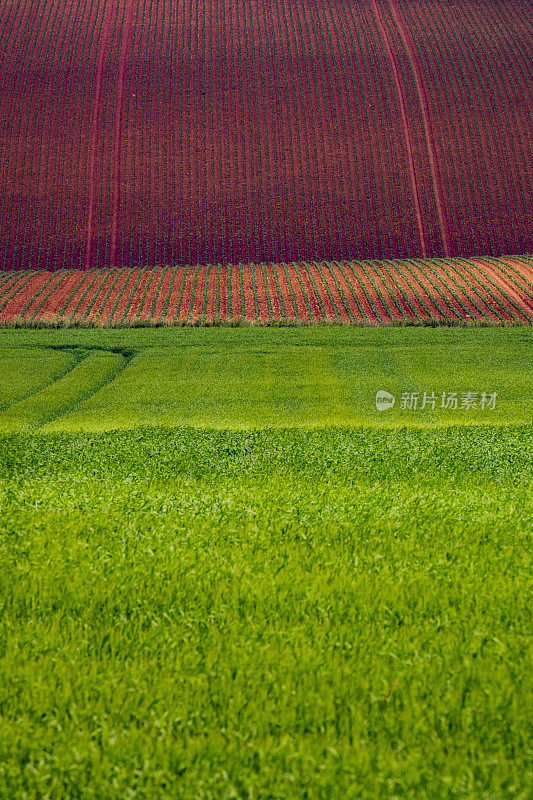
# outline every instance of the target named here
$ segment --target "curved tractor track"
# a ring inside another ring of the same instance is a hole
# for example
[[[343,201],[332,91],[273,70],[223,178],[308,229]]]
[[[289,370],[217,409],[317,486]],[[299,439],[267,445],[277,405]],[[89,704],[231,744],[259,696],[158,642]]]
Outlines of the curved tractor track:
[[[0,431],[29,431],[38,429],[77,409],[86,401],[117,378],[126,368],[135,355],[133,351],[117,349],[92,348],[71,346],[40,346],[40,350],[51,349],[71,353],[73,358],[69,365],[53,375],[47,383],[38,385],[32,390],[6,404],[0,411]]]

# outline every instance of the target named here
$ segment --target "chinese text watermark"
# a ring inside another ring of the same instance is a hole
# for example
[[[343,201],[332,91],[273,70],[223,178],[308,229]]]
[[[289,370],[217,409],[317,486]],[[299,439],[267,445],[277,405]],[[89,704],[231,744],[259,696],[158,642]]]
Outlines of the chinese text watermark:
[[[497,392],[453,391],[431,392],[425,391],[403,391],[400,395],[398,406],[401,410],[426,410],[433,411],[438,409],[449,410],[495,410],[497,401]],[[393,408],[396,403],[396,397],[385,390],[381,390],[376,393],[375,404],[378,411],[385,411]]]

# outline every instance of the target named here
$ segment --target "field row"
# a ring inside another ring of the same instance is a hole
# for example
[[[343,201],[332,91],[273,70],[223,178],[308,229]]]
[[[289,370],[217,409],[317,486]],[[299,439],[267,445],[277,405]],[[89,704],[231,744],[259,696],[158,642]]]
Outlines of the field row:
[[[116,326],[147,325],[187,325],[247,323],[270,323],[307,324],[322,322],[362,325],[425,324],[531,324],[533,320],[533,257],[513,257],[504,258],[438,259],[381,261],[317,262],[282,264],[254,264],[162,267],[137,269],[26,271],[0,273],[0,324]]]
[[[318,0],[149,0],[26,0],[16,3],[0,0],[0,229],[0,269],[109,268],[166,264],[273,263],[321,260],[443,257],[532,252],[531,51],[533,18],[522,0],[446,3],[437,0],[345,2]]]

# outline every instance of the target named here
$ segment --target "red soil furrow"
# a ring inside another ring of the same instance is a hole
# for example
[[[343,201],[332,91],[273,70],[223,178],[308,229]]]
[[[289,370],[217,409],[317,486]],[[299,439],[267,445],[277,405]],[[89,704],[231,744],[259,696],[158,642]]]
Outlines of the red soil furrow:
[[[188,271],[183,268],[177,270],[172,283],[169,289],[170,296],[165,317],[165,321],[172,321],[177,318],[179,311],[178,304],[180,304],[180,289]]]
[[[160,268],[153,270],[152,279],[149,285],[144,302],[138,316],[141,320],[146,321],[150,319],[151,310],[158,288],[160,278],[166,267],[160,267]]]
[[[421,304],[414,290],[409,284],[406,278],[398,267],[394,262],[388,262],[379,266],[379,270],[383,276],[383,279],[389,283],[391,293],[395,293],[405,310],[411,318],[426,320],[431,319],[431,317]],[[414,309],[414,313],[410,310],[409,306]],[[403,295],[406,300],[401,300]]]
[[[409,280],[416,288],[421,298],[428,308],[431,314],[436,320],[441,321],[449,319],[447,312],[451,309],[438,294],[421,271],[415,268],[415,263],[405,259],[401,263],[400,270],[405,270],[405,274],[409,276]],[[451,312],[453,316],[453,309]]]
[[[31,277],[30,281],[25,286],[21,280],[20,288],[3,309],[2,314],[3,318],[8,319],[13,319],[17,317],[29,301],[33,298],[40,292],[50,276],[49,272],[40,271]]]
[[[204,296],[205,282],[208,268],[205,266],[201,266],[198,271],[197,281],[195,288],[192,310],[191,321],[194,321],[200,319],[204,311]]]
[[[266,279],[267,285],[266,289],[270,298],[272,310],[273,320],[279,321],[283,318],[281,308],[280,296],[278,290],[275,279],[274,271],[275,269],[279,279],[279,268],[275,265],[268,265],[266,268]],[[292,301],[288,298],[289,308],[292,309]]]
[[[349,324],[351,320],[347,310],[345,302],[336,284],[333,274],[332,265],[328,262],[321,262],[320,266],[322,271],[324,281],[330,292],[338,312],[340,320],[345,324]]]
[[[359,299],[357,292],[352,283],[349,283],[344,274],[341,264],[337,263],[329,266],[333,270],[345,297],[348,305],[353,316],[355,323],[363,323],[367,321],[356,302],[356,298]]]
[[[106,273],[106,281],[101,285],[100,289],[95,297],[95,302],[89,309],[85,317],[86,322],[91,322],[96,318],[106,301],[107,294],[113,287],[113,285],[119,274],[119,270],[111,270]]]
[[[515,320],[522,321],[522,316],[521,312],[517,310],[509,300],[509,295],[499,287],[492,282],[489,275],[480,268],[469,261],[465,260],[460,262],[456,262],[467,280],[483,295],[484,301],[492,309],[497,310],[505,317],[510,320]]]
[[[289,309],[293,309],[291,290],[296,303],[296,319],[307,322],[311,319],[296,272],[296,266],[293,264],[287,266],[287,271],[280,266],[278,273],[282,294],[287,312],[287,316],[290,318]]]
[[[500,259],[502,272],[506,271],[506,277],[510,284],[516,288],[522,289],[530,299],[533,293],[533,269],[527,264],[520,260],[506,257]],[[518,269],[519,275],[516,272]]]
[[[118,300],[117,306],[111,317],[107,320],[109,324],[116,323],[122,319],[130,301],[133,289],[141,271],[142,270],[137,269],[129,271],[127,281],[123,288]]]
[[[59,271],[52,276],[49,283],[46,283],[39,292],[35,295],[31,304],[29,305],[21,319],[23,321],[28,320],[39,310],[40,306],[46,306],[50,293],[54,291],[61,286],[62,279],[64,279],[68,274],[63,271]]]
[[[231,318],[235,320],[242,318],[241,301],[241,293],[239,281],[239,273],[240,265],[230,265],[229,270],[230,268],[231,291],[232,301]]]
[[[267,299],[267,295],[263,278],[262,268],[257,265],[251,265],[251,269],[254,270],[255,279],[257,290],[257,297],[259,309],[259,323],[265,323],[269,321],[269,315]]]
[[[119,278],[109,295],[104,307],[103,307],[99,316],[99,323],[104,324],[108,321],[118,297],[129,283],[131,278],[131,270],[125,270]]]
[[[193,268],[189,268],[186,273],[180,307],[177,310],[177,322],[186,322],[189,317],[190,306],[195,269]]]
[[[390,280],[389,276],[386,276],[384,270],[373,262],[366,262],[367,269],[383,298],[383,303],[378,295],[377,302],[376,311],[381,314],[382,320],[391,322],[394,320],[403,321],[404,317],[399,308],[399,302],[403,309],[405,305],[398,296],[398,292],[395,293],[389,286],[387,278]]]
[[[382,307],[379,301],[377,294],[362,265],[355,263],[349,262],[347,264],[354,275],[354,286],[360,285],[358,292],[358,296],[366,314],[368,321],[372,324],[379,324],[383,321],[379,313],[379,308]],[[364,265],[367,270],[369,262],[365,262]]]
[[[222,321],[226,321],[229,319],[228,296],[228,265],[222,265],[220,269],[219,305],[218,314],[218,320]]]
[[[335,308],[328,293],[324,278],[315,263],[309,263],[307,266],[308,274],[313,277],[314,281],[322,302],[326,319],[333,321],[338,319]]]
[[[317,321],[323,320],[323,314],[318,301],[318,298],[313,287],[309,276],[308,265],[302,262],[294,266],[295,271],[300,277],[301,282],[304,288],[311,311],[311,318]]]
[[[125,321],[130,322],[134,320],[137,316],[143,299],[144,292],[151,278],[151,270],[147,270],[142,273],[141,279],[135,291],[125,317]]]
[[[398,0],[388,0],[388,4],[395,21],[412,68],[415,85],[421,109],[424,132],[431,173],[431,178],[437,211],[440,232],[443,245],[443,256],[450,256],[450,242],[449,227],[446,217],[443,197],[442,178],[440,174],[439,163],[428,98],[428,92],[425,81],[423,68],[409,29],[403,17]]]
[[[426,265],[429,273],[433,279],[438,278],[438,281],[442,286],[444,294],[450,295],[450,299],[455,295],[454,302],[457,306],[461,319],[465,319],[467,314],[479,321],[487,321],[487,314],[482,310],[478,310],[470,298],[471,291],[464,283],[457,279],[459,277],[446,267],[432,263],[431,266]],[[494,318],[493,312],[489,312],[489,319]]]
[[[432,292],[436,293],[438,291],[431,284],[432,281],[440,291],[448,304],[455,312],[458,320],[471,320],[472,316],[468,312],[461,304],[456,296],[458,291],[449,280],[447,276],[442,276],[442,270],[438,269],[434,263],[430,268],[428,263],[418,260],[415,265],[419,271],[426,276]],[[479,315],[476,311],[474,318],[479,320]]]
[[[297,319],[308,320],[309,316],[305,304],[302,299],[298,300],[298,295],[296,295],[296,309],[295,309],[290,289],[290,284],[285,272],[285,268],[281,265],[272,265],[276,271],[279,285],[279,290],[285,310],[286,319]],[[274,280],[274,276],[272,276],[272,281]],[[269,274],[269,281],[271,280]]]
[[[438,314],[438,304],[442,309],[442,315],[444,319],[457,319],[456,313],[459,313],[456,308],[449,292],[443,292],[443,297],[431,282],[430,277],[435,284],[435,277],[428,270],[428,274],[425,273],[418,261],[405,259],[411,269],[415,274],[418,284],[424,288],[427,297],[432,303]]]
[[[57,287],[55,292],[46,300],[45,306],[41,311],[38,318],[52,315],[57,316],[69,300],[71,295],[75,296],[84,282],[87,274],[80,270],[74,270],[67,273]]]
[[[217,293],[217,273],[218,271],[217,266],[211,266],[209,269],[207,278],[208,282],[207,295],[207,299],[205,311],[205,323],[213,323],[215,316]]]
[[[479,259],[469,259],[468,264],[473,271],[481,273],[482,279],[488,279],[497,285],[497,289],[491,284],[492,291],[503,297],[503,301],[508,304],[512,300],[519,308],[521,312],[517,312],[511,302],[513,313],[520,313],[527,321],[531,321],[531,314],[527,312],[533,311],[533,297],[528,296],[526,292],[522,292],[519,287],[510,279],[500,267],[490,262]]]
[[[13,274],[3,285],[0,290],[0,310],[8,300],[10,293],[14,296],[28,280],[30,276],[27,274]]]
[[[348,261],[342,262],[353,293],[357,298],[363,310],[363,320],[365,324],[375,324],[380,323],[370,304],[369,299],[365,290],[366,287],[361,278],[362,269],[360,265]]]
[[[124,81],[127,57],[130,53],[134,18],[134,0],[123,0],[124,19],[121,32],[115,95],[114,102],[114,109],[112,141],[112,185],[113,189],[110,228],[110,242],[109,263],[110,267],[118,266],[122,260],[118,252],[119,222],[123,215],[121,206],[122,162],[122,156],[121,151],[123,142],[124,90]]]
[[[165,271],[157,297],[152,317],[152,321],[156,322],[161,320],[164,307],[169,293],[173,270],[172,268],[166,267]]]
[[[62,315],[65,318],[69,318],[76,308],[78,303],[88,289],[93,280],[97,279],[94,271],[87,271],[79,270],[84,273],[84,278],[82,282],[73,294],[69,299],[66,306],[63,310]]]
[[[482,311],[486,309],[493,321],[501,322],[501,316],[510,321],[515,317],[495,299],[491,295],[486,284],[474,278],[461,262],[455,260],[447,264],[454,277],[458,277],[461,284],[465,286],[464,293],[468,293],[469,299],[480,307]]]
[[[255,303],[251,268],[251,264],[244,264],[242,268],[243,270],[243,286],[245,306],[245,317],[246,321],[253,322],[257,320],[255,308]]]
[[[414,149],[407,118],[405,98],[401,83],[400,72],[392,43],[383,20],[377,0],[369,0],[381,36],[384,48],[390,63],[400,111],[400,118],[404,139],[408,170],[411,196],[419,239],[420,252],[422,257],[427,257],[427,247],[422,219],[420,198],[414,163]]]

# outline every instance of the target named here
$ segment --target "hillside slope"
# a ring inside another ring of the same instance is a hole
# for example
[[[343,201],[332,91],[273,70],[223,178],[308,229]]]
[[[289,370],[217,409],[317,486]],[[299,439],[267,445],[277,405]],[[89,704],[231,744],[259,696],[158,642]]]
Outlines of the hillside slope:
[[[531,252],[533,248],[531,172],[533,5],[527,0],[464,0],[460,3],[419,0],[170,0],[35,0],[18,3],[0,1],[0,269],[44,269],[281,262],[367,258],[444,257]]]

